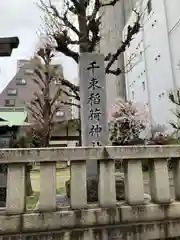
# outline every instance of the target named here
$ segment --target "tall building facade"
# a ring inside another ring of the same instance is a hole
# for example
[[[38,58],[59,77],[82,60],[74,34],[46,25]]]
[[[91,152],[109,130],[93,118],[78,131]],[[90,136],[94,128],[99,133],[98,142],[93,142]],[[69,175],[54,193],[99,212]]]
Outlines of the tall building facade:
[[[106,56],[109,53],[114,54],[121,45],[123,38],[122,34],[124,27],[130,16],[134,7],[135,7],[137,0],[119,0],[115,6],[107,6],[102,8],[100,15],[102,15],[101,27],[100,29],[101,39],[100,43],[99,50],[102,53]],[[119,99],[126,100],[126,87],[125,76],[123,73],[118,76],[115,76],[111,74],[106,74],[107,97],[107,110],[111,109],[112,105]],[[124,69],[124,59],[122,54],[114,64],[113,63],[112,69],[118,69],[116,68]],[[106,0],[102,1],[107,2]]]
[[[124,26],[125,22],[124,7],[124,0],[122,0],[117,2],[115,6],[107,6],[102,8],[100,14],[101,15],[102,15],[101,27],[100,29],[101,39],[99,48],[100,52],[106,56],[110,53],[112,54],[116,52],[117,48],[120,46],[122,38],[122,33]],[[115,76],[111,74],[106,74],[106,78],[107,98],[107,109],[110,110],[112,106],[116,102],[117,98],[125,99],[125,79],[124,74],[118,75],[120,76]],[[119,68],[123,68],[124,64],[123,60],[123,56],[120,56],[117,61],[113,64],[112,68],[115,69],[119,67]],[[106,1],[104,0],[104,2],[108,2]]]
[[[34,74],[34,71],[36,64],[34,61],[24,60],[19,60],[17,64],[17,73],[0,94],[0,106],[3,107],[22,107],[26,108],[30,103],[32,99],[33,100],[35,91],[36,92],[40,90],[38,89],[36,83],[32,79],[38,77]],[[72,106],[70,105],[64,105],[60,103],[61,101],[66,102],[70,102],[73,100],[65,94],[62,93],[59,99],[57,99],[57,105],[61,106],[60,110],[56,113],[55,120],[58,121],[62,121],[72,119]],[[51,84],[50,93],[53,97],[58,89],[58,83],[59,82]],[[63,70],[61,65],[57,65],[56,68],[58,72],[58,74],[63,76]],[[32,120],[30,114],[28,114],[28,117],[30,121]]]
[[[167,0],[142,0],[136,2],[137,10],[140,11],[143,15],[141,22],[142,27],[140,32],[135,36],[130,46],[124,54],[126,87],[127,99],[143,103],[148,106],[149,112],[149,118],[152,125],[156,124],[165,125],[168,132],[172,132],[172,129],[169,123],[171,121],[178,121],[172,111],[176,111],[176,106],[171,103],[168,97],[170,91],[180,88],[180,50],[179,46],[180,32],[180,16],[179,12],[180,6],[180,0],[175,0],[171,1]],[[125,37],[127,29],[127,26],[133,23],[135,18],[135,13],[132,12],[127,22],[122,35]]]

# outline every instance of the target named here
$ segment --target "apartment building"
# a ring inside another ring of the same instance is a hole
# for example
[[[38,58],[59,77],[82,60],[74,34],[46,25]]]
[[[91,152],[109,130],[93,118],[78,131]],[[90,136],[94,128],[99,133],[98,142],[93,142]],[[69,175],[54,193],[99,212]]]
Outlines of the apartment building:
[[[126,80],[126,87],[127,99],[143,103],[148,106],[149,112],[149,118],[152,125],[156,124],[165,125],[169,133],[173,131],[169,123],[171,121],[178,121],[172,112],[176,110],[174,105],[170,102],[168,95],[169,91],[174,90],[180,87],[180,50],[179,46],[180,32],[180,16],[179,12],[180,6],[180,0],[175,0],[171,1],[167,0],[141,0],[136,3],[137,10],[143,13],[142,22],[142,29],[134,38],[130,46],[126,51],[124,58],[126,68],[126,72],[125,76]],[[132,13],[123,31],[123,36],[125,36],[128,25],[133,23],[136,14]]]
[[[19,60],[17,64],[17,72],[15,76],[14,77],[4,89],[1,93],[0,96],[0,106],[3,107],[26,107],[31,101],[34,97],[34,93],[38,91],[39,91],[37,85],[33,80],[34,77],[38,77],[34,74],[33,75],[36,62],[31,62],[28,60]],[[61,103],[61,109],[56,113],[55,120],[57,121],[61,121],[68,120],[72,118],[72,107],[69,105],[62,105]],[[53,83],[50,90],[52,97],[53,97],[58,88],[58,81],[57,83]],[[68,102],[72,101],[68,96],[62,93],[61,98],[64,102]],[[58,65],[56,69],[57,69],[59,75],[63,75],[62,65]],[[30,119],[28,120],[32,121],[30,114],[28,114],[28,115]],[[58,99],[59,103],[56,104],[60,104],[60,101]]]

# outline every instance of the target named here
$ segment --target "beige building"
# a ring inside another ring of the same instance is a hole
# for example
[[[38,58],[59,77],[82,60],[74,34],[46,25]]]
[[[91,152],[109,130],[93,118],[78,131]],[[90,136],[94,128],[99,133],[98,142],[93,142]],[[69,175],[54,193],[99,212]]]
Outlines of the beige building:
[[[27,60],[19,60],[17,66],[17,72],[15,76],[14,77],[4,89],[1,93],[0,96],[0,106],[7,107],[25,107],[30,103],[34,96],[35,92],[39,91],[36,84],[33,80],[33,77],[38,77],[32,73],[34,73],[34,69],[35,67],[33,63]],[[62,105],[60,111],[56,113],[56,120],[58,121],[62,121],[67,120],[72,118],[72,107],[69,105],[64,105],[60,104]],[[52,84],[51,91],[51,93],[53,97],[58,88],[58,83]],[[65,102],[69,102],[72,100],[64,94],[61,94],[61,98]],[[57,70],[59,75],[63,75],[62,65],[58,65]]]
[[[17,73],[9,83],[0,94],[0,107],[13,108],[17,108],[19,107],[27,109],[27,106],[31,101],[34,97],[35,92],[39,91],[39,88],[33,80],[34,74],[33,76],[35,66],[34,63],[27,60],[19,60],[17,64]],[[51,143],[53,145],[60,145],[67,146],[70,144],[72,147],[72,142],[70,141],[75,141],[73,145],[75,145],[79,138],[78,137],[74,126],[69,128],[66,124],[58,124],[55,131],[54,131]],[[55,117],[55,121],[58,123],[67,122],[72,120],[72,105],[65,105],[61,104],[60,110],[56,113]],[[66,102],[70,102],[73,100],[65,94],[62,93],[56,104],[60,104],[60,101]],[[51,85],[50,93],[53,97],[55,93],[59,87],[57,81]],[[58,74],[63,76],[63,70],[61,65],[56,65],[56,67]],[[28,122],[33,123],[34,119],[32,118],[30,113],[28,111]]]

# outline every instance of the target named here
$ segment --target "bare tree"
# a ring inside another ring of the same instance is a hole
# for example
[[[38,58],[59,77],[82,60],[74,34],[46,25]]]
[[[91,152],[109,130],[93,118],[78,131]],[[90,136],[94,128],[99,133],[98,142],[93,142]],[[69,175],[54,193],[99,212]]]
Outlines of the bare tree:
[[[58,7],[52,4],[51,0],[46,1],[44,0],[40,0],[39,6],[45,14],[45,29],[46,33],[51,39],[55,41],[56,45],[56,50],[60,52],[66,56],[71,58],[77,63],[79,63],[79,57],[81,53],[86,52],[91,52],[95,51],[96,47],[100,41],[100,30],[99,28],[101,23],[102,15],[100,15],[100,9],[109,6],[115,6],[119,0],[111,0],[107,3],[104,3],[100,0],[64,0],[64,5],[62,10],[59,10]],[[112,67],[114,63],[122,53],[124,53],[127,47],[129,47],[134,35],[139,32],[140,28],[140,22],[141,16],[138,12],[134,11],[137,16],[136,20],[132,26],[128,26],[127,33],[125,40],[121,42],[119,47],[116,52],[112,53],[111,52],[105,57],[105,61],[107,61],[105,72],[108,74],[118,75],[125,71],[119,68],[113,69]],[[63,81],[62,84],[71,88],[75,95],[79,96],[79,87],[73,84],[68,81]]]
[[[65,80],[63,76],[60,72],[57,65],[52,65],[52,60],[54,56],[54,49],[48,44],[46,44],[38,50],[36,56],[36,61],[33,62],[34,66],[34,73],[33,80],[37,87],[37,90],[33,93],[33,97],[28,105],[29,115],[34,121],[36,128],[36,132],[41,138],[41,145],[45,147],[49,145],[49,142],[51,135],[55,122],[55,118],[56,114],[62,107],[62,105],[79,105],[66,100],[68,99],[73,98],[78,100],[78,98],[75,94],[71,94],[68,87],[64,87],[62,84],[62,80],[68,82],[68,80]],[[69,97],[64,100],[63,96]]]
[[[175,116],[176,116],[177,120],[177,122],[175,122],[171,121],[170,123],[171,125],[178,134],[180,130],[179,118],[180,120],[180,107],[179,109],[180,105],[180,89],[175,90],[177,91],[171,91],[169,94],[169,98],[172,103],[175,104],[176,108],[176,110],[174,111],[172,111]]]

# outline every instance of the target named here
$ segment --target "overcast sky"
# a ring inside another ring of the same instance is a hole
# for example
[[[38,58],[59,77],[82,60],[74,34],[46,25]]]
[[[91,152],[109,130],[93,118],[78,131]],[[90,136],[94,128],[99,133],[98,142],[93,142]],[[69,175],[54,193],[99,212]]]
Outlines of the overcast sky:
[[[8,82],[12,79],[16,72],[17,64],[17,59],[27,59],[31,57],[34,53],[37,46],[39,40],[37,35],[37,31],[41,25],[41,16],[40,18],[41,13],[37,6],[35,5],[33,0],[0,0],[0,37],[8,36],[19,36],[20,44],[17,50],[13,50],[12,57],[0,58],[0,91],[6,86]],[[63,64],[65,77],[73,81],[77,78],[77,67],[75,63],[70,59],[63,56],[59,56],[56,61]]]

